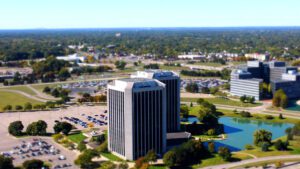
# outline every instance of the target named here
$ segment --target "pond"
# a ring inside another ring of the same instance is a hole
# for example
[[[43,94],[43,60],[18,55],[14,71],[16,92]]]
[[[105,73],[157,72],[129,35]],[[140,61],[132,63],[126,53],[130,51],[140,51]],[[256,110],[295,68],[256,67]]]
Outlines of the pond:
[[[300,105],[297,104],[297,101],[299,100],[293,100],[289,101],[289,107],[285,109],[288,110],[292,111],[296,111],[300,112]]]
[[[285,129],[293,126],[293,124],[287,123],[277,123],[269,122],[261,120],[251,120],[246,118],[228,117],[221,117],[218,121],[224,125],[224,130],[227,135],[227,140],[215,141],[215,147],[224,146],[228,147],[232,151],[238,151],[243,150],[246,144],[253,144],[253,135],[256,130],[263,129],[270,131],[273,135],[272,134],[272,139],[275,139],[285,135]],[[192,117],[187,121],[193,122],[198,118]]]

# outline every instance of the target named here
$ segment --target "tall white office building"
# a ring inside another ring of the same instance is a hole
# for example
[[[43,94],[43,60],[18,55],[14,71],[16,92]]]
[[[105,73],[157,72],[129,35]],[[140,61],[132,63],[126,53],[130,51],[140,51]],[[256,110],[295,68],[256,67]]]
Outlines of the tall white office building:
[[[166,99],[167,127],[167,131],[168,133],[172,132],[176,132],[180,131],[180,77],[175,73],[171,71],[155,70],[147,70],[143,71],[139,71],[135,74],[132,75],[132,77],[143,78],[155,79],[158,80],[166,85]]]
[[[157,154],[162,155],[166,150],[166,92],[165,85],[157,80],[141,78],[132,78],[130,79],[124,79],[116,80],[111,84],[108,85],[108,111],[109,115],[108,128],[108,146],[110,151],[119,156],[128,160],[134,160],[146,154],[150,150],[155,150]]]

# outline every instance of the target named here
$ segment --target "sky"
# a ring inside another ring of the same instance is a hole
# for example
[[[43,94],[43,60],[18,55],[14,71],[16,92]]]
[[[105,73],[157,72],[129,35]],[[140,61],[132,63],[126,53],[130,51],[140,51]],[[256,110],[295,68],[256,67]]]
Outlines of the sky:
[[[22,29],[51,28],[106,28],[149,27],[229,27],[252,26],[300,26],[300,0],[0,0],[0,29]]]

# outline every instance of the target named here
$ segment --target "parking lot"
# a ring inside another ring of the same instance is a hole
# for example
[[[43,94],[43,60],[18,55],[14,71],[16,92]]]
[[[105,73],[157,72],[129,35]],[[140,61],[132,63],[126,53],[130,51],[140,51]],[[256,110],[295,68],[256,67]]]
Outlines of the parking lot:
[[[76,158],[77,154],[64,148],[60,145],[54,142],[51,138],[41,137],[36,137],[16,139],[11,137],[9,143],[5,145],[6,146],[1,145],[1,154],[5,155],[5,156],[13,158],[14,165],[21,165],[25,160],[38,159],[48,162],[52,164],[52,168],[69,168],[67,169],[75,168],[79,168],[73,164],[73,163]]]
[[[105,120],[106,116],[105,109],[106,111],[106,106],[73,106],[66,109],[62,109],[50,111],[23,112],[17,113],[1,113],[0,116],[1,121],[0,126],[0,133],[1,137],[0,142],[0,152],[4,152],[13,154],[14,160],[14,164],[17,165],[21,164],[26,160],[35,158],[50,162],[52,161],[54,165],[52,166],[60,165],[60,167],[69,168],[79,168],[73,164],[73,163],[76,158],[77,154],[74,152],[66,149],[60,145],[54,142],[51,137],[32,137],[16,138],[8,134],[8,127],[11,122],[19,120],[23,122],[24,130],[26,130],[26,127],[31,123],[38,120],[43,120],[48,124],[47,132],[53,132],[53,127],[56,121],[64,120],[65,117],[78,119],[76,125],[76,121],[69,122],[79,129],[85,129],[85,126],[78,123],[81,121],[87,123],[93,123],[95,127],[101,130],[106,130],[107,128]],[[67,159],[65,160],[59,160],[58,157],[62,155]],[[70,164],[73,165],[70,167],[66,167]],[[50,152],[55,151],[55,155]],[[18,153],[26,152],[23,154],[18,154]],[[37,141],[42,138],[41,142]],[[60,150],[58,154],[56,150]],[[34,141],[33,138],[38,140]],[[14,155],[13,152],[17,152]]]

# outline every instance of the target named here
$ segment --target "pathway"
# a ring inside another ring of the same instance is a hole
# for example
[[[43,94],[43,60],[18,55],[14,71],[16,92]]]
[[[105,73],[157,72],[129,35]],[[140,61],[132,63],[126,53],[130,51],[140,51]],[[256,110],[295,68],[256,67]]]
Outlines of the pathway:
[[[226,169],[236,167],[243,165],[247,165],[253,163],[268,161],[277,161],[275,160],[282,161],[292,159],[299,159],[300,161],[300,155],[283,155],[281,156],[273,156],[258,158],[245,160],[237,162],[230,163],[221,165],[211,166],[203,168],[201,169]]]
[[[57,99],[51,96],[41,92],[36,89],[30,85],[26,85],[26,87],[27,87],[33,91],[36,95],[37,97],[48,100],[57,100]]]

